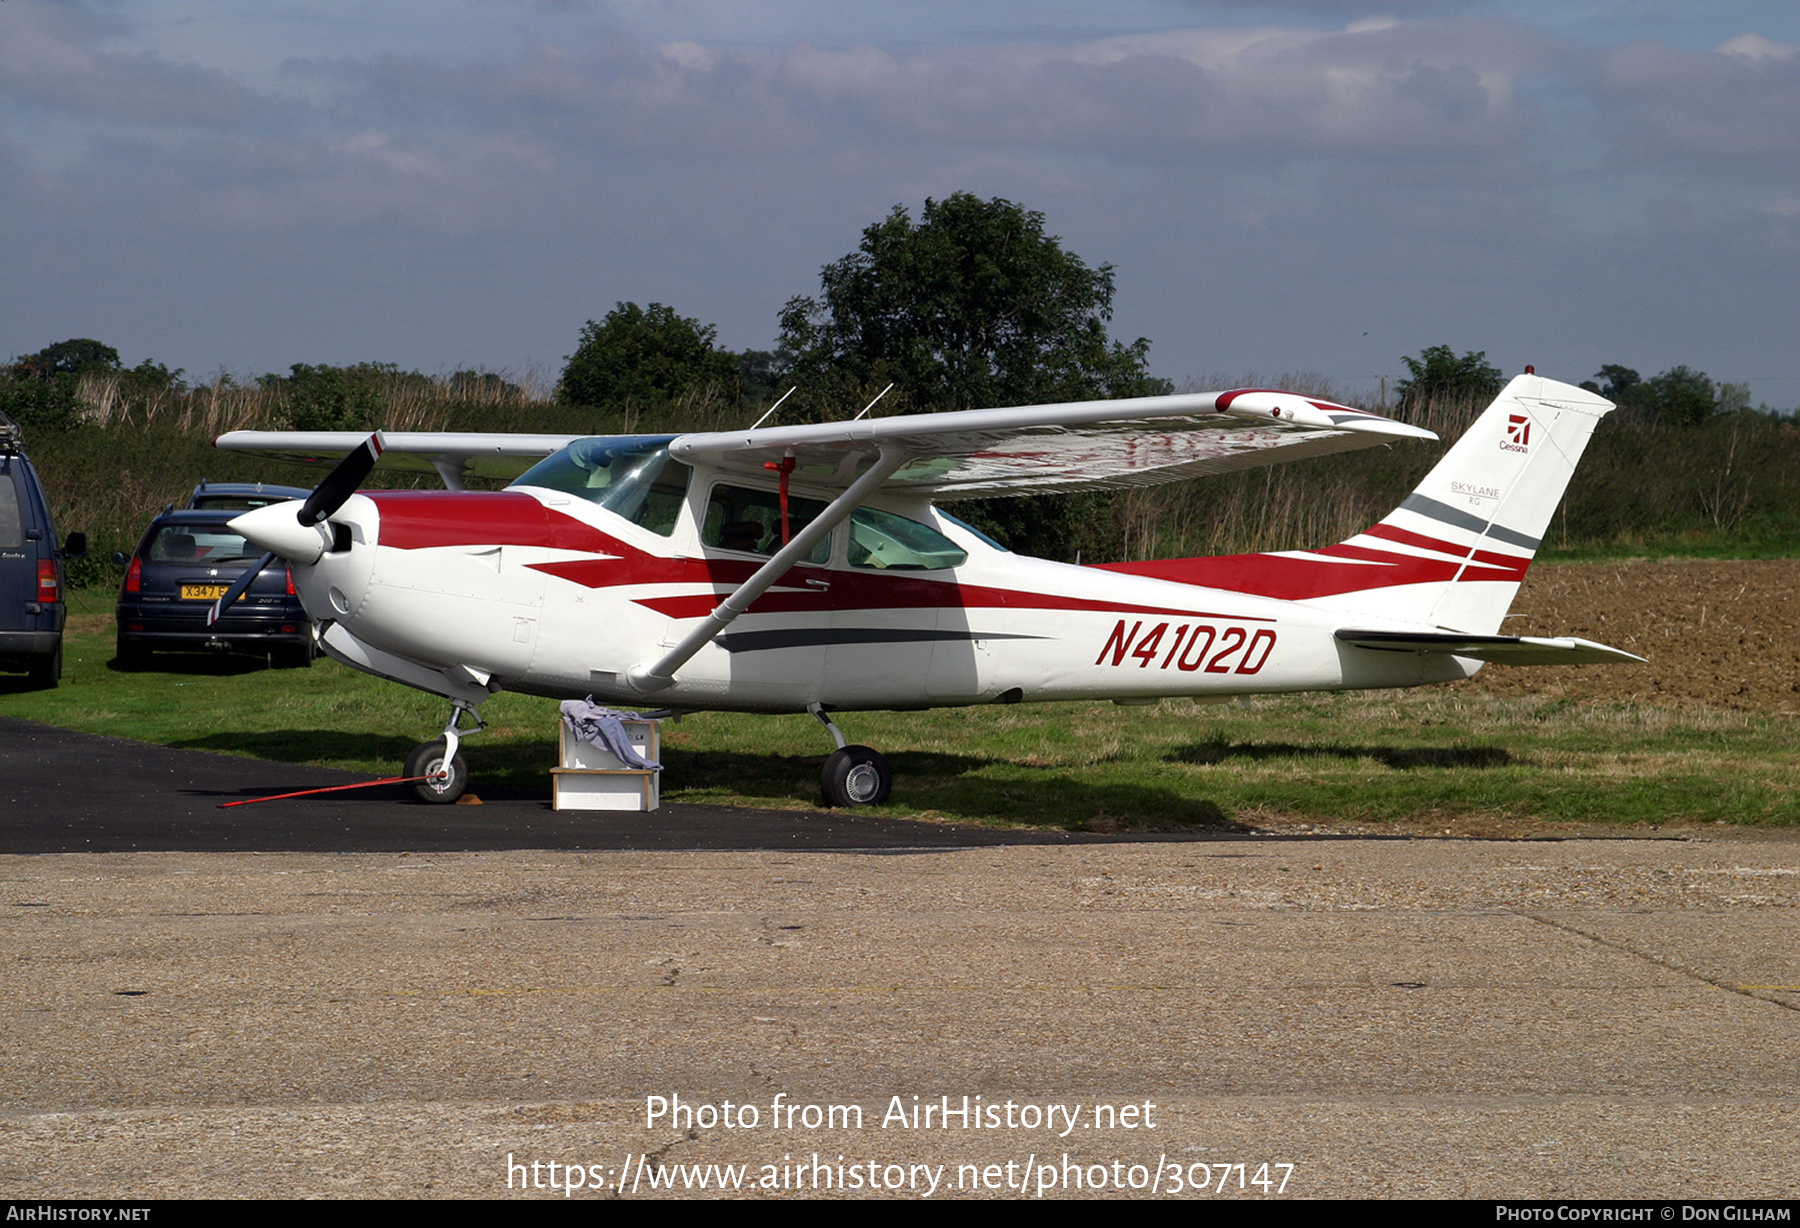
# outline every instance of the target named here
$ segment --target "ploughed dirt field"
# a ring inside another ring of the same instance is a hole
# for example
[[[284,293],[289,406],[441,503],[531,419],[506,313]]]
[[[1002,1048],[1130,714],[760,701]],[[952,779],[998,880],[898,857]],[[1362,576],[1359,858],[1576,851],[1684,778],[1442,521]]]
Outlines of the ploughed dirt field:
[[[1680,561],[1537,565],[1531,569],[1502,631],[1520,635],[1574,635],[1648,657],[1648,664],[1574,667],[1488,667],[1458,688],[1502,695],[1564,696],[1587,701],[1641,702],[1676,707],[1695,705],[1800,714],[1800,560],[1765,561]]]

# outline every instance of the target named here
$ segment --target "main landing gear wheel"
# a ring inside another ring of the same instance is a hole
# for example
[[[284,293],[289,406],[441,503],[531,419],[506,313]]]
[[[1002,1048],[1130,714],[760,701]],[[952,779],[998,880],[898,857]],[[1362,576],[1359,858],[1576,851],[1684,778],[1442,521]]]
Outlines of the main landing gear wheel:
[[[451,760],[446,771],[445,759],[446,743],[440,740],[418,746],[407,758],[403,773],[404,777],[427,776],[432,779],[417,781],[408,786],[418,801],[433,804],[447,804],[456,802],[463,794],[467,786],[468,774],[465,762],[459,754]]]
[[[841,748],[832,753],[825,762],[821,779],[822,792],[828,805],[839,807],[851,807],[880,804],[888,799],[892,785],[892,773],[885,759],[877,752],[867,746],[853,745]]]

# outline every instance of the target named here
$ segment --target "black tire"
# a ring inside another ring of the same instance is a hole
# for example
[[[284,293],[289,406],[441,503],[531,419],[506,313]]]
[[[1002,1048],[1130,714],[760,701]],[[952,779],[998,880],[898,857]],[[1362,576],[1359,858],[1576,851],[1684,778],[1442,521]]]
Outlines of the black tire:
[[[146,668],[149,664],[150,650],[140,645],[129,643],[121,633],[117,640],[115,658],[115,664],[118,669],[126,671],[134,671]]]
[[[827,805],[838,807],[852,807],[881,804],[889,798],[892,785],[892,773],[886,761],[879,753],[868,747],[857,745],[836,750],[826,761],[821,776],[821,787]]]
[[[44,656],[32,658],[28,666],[28,684],[35,689],[51,689],[57,686],[62,675],[63,659],[63,648],[60,640],[53,652]]]
[[[468,777],[466,765],[459,753],[451,762],[448,776],[442,779],[417,781],[408,786],[417,800],[430,804],[447,804],[456,802],[465,792]],[[444,770],[445,741],[440,740],[418,746],[407,758],[402,776],[408,777],[436,775]]]
[[[275,660],[279,668],[310,668],[316,656],[316,647],[309,641],[302,646],[283,650],[276,655]]]

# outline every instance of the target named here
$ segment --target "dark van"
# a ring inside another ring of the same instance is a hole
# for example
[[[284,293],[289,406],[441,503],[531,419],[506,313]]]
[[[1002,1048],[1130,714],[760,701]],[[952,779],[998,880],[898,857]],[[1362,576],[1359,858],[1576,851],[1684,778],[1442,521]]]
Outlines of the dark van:
[[[64,558],[86,554],[85,534],[71,533],[66,545],[58,546],[47,500],[36,472],[24,453],[20,429],[9,417],[0,413],[0,669],[25,670],[33,687],[56,687],[62,672],[62,640],[66,614]]]

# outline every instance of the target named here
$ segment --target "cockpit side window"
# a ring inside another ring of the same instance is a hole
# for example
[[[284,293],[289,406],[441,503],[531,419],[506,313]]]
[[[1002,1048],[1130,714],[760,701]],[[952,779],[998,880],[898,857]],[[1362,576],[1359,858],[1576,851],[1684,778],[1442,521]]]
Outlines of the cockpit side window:
[[[772,557],[783,545],[780,500],[778,492],[741,488],[720,484],[714,487],[710,496],[702,529],[702,543],[707,546]],[[827,505],[823,501],[791,495],[788,500],[789,538],[823,513]],[[806,562],[823,566],[830,558],[831,539],[829,535],[814,547]]]
[[[691,468],[669,457],[667,445],[673,436],[607,437],[577,441],[542,461],[511,484],[545,488],[581,497],[663,537],[673,536],[692,476]]]

